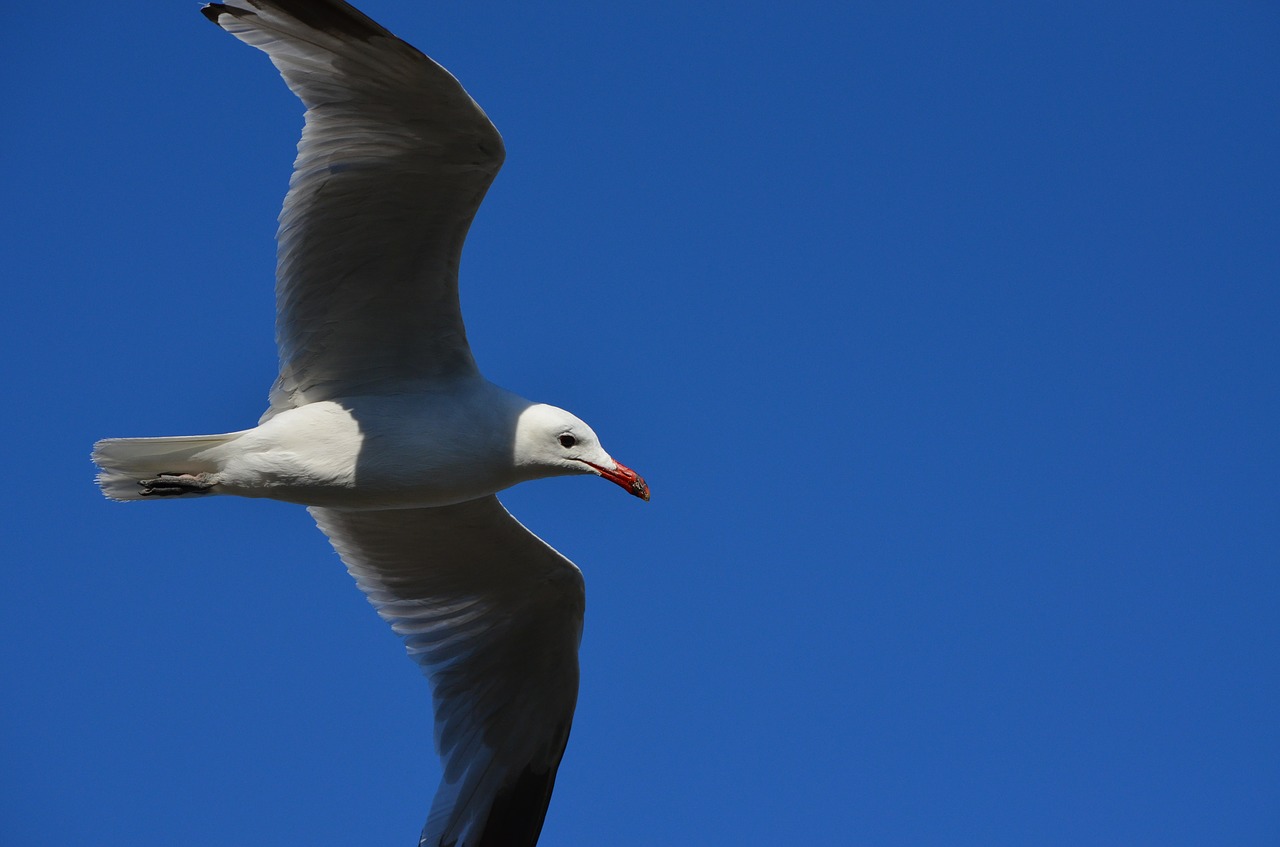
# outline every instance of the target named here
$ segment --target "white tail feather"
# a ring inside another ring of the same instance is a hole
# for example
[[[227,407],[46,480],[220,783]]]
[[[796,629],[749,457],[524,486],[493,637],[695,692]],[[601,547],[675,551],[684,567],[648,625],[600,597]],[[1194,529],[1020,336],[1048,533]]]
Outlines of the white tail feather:
[[[111,499],[121,501],[148,499],[143,497],[140,481],[160,474],[211,473],[219,470],[218,462],[206,452],[240,437],[242,431],[215,435],[144,438],[104,439],[95,444],[91,460],[101,469],[96,479],[104,495]]]

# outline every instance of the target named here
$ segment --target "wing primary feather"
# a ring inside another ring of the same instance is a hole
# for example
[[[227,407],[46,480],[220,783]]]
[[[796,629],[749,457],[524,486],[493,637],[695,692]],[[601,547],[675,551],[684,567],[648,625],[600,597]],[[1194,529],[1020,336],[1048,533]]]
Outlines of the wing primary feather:
[[[309,27],[329,34],[356,37],[365,40],[376,37],[394,37],[390,32],[376,22],[348,4],[331,0],[272,0],[270,5]],[[216,23],[221,13],[242,16],[254,13],[249,10],[213,2],[202,7],[201,12],[210,20]],[[253,0],[245,0],[251,5],[259,5]]]
[[[558,770],[559,755],[554,763],[549,769],[540,771],[530,766],[520,773],[514,782],[504,788],[496,795],[476,847],[534,847],[542,829]],[[564,728],[563,735],[567,744],[568,727]],[[565,747],[561,746],[561,756]]]

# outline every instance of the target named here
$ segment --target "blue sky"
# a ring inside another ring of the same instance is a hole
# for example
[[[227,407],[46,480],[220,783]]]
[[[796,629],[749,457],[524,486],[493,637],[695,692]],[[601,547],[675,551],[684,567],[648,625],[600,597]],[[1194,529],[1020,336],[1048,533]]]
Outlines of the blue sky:
[[[463,301],[478,362],[495,382],[580,413],[654,488],[649,505],[582,478],[529,483],[504,497],[513,513],[584,568],[589,594],[578,714],[542,839],[544,845],[1273,845],[1280,836],[1280,522],[1277,364],[1280,360],[1280,12],[1270,3],[509,3],[367,0],[361,8],[453,70],[504,133],[509,157],[473,228],[463,266]],[[7,478],[0,644],[5,670],[0,825],[6,845],[413,844],[439,774],[430,743],[428,688],[300,507],[227,499],[128,506],[103,502],[93,486],[88,450],[97,437],[226,432],[255,422],[272,376],[272,236],[302,113],[264,57],[216,30],[187,1],[114,6],[72,0],[15,9],[0,36],[5,333]]]

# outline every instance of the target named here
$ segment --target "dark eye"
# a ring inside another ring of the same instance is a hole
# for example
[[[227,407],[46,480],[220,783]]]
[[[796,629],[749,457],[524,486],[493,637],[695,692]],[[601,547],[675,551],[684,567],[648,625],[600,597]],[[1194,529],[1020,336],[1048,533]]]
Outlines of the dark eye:
[[[561,434],[558,440],[562,447],[569,448],[574,447],[577,443],[576,438],[570,434]]]

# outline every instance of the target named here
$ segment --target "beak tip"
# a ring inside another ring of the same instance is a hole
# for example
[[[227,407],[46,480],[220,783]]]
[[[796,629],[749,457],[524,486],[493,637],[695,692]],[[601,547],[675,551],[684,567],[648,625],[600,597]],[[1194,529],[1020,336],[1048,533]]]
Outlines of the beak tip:
[[[629,468],[615,461],[612,469],[606,468],[584,460],[580,460],[591,468],[600,476],[618,485],[632,495],[640,498],[646,502],[650,500],[650,489],[645,480]]]

